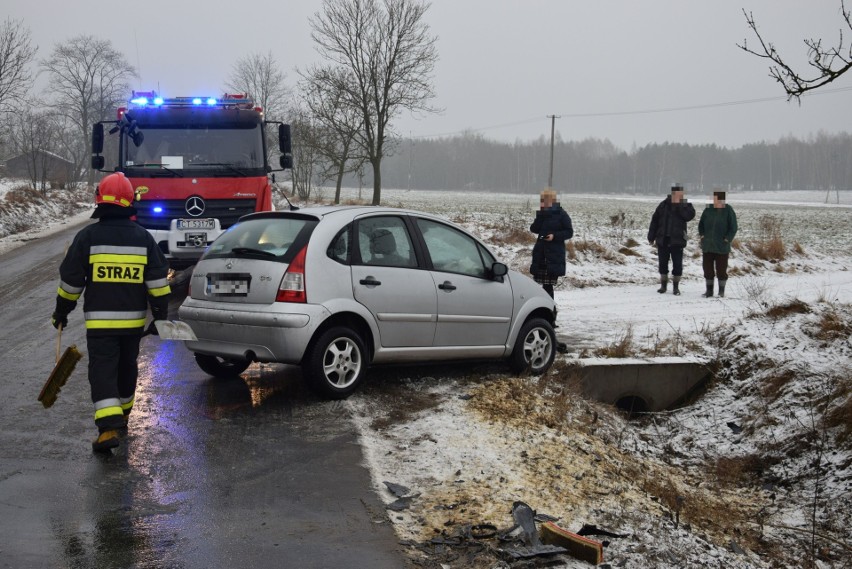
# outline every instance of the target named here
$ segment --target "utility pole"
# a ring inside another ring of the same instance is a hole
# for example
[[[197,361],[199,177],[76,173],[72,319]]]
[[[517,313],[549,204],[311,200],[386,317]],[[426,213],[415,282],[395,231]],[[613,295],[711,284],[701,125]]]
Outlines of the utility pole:
[[[551,127],[550,155],[549,175],[548,182],[548,189],[553,189],[553,175],[554,153],[554,146],[555,124],[555,119],[560,117],[556,115],[548,115],[552,122]]]

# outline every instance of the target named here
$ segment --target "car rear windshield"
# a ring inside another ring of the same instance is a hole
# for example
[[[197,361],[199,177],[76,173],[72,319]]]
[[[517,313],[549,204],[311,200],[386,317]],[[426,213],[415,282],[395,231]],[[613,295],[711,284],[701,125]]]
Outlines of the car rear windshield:
[[[242,257],[265,259],[287,263],[306,245],[317,222],[315,218],[304,216],[295,216],[291,217],[263,217],[246,220],[236,224],[214,241],[209,247],[203,258]]]

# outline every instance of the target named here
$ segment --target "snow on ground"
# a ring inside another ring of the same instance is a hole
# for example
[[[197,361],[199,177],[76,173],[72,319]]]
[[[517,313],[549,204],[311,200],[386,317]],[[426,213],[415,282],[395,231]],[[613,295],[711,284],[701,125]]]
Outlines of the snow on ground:
[[[512,526],[511,504],[519,499],[572,531],[590,523],[628,537],[606,539],[605,559],[613,567],[852,567],[848,529],[852,523],[852,343],[852,200],[848,191],[840,194],[839,204],[825,204],[822,192],[733,193],[728,200],[738,213],[741,230],[730,263],[731,276],[725,298],[704,299],[699,253],[692,242],[687,248],[681,297],[657,294],[656,254],[644,237],[657,198],[626,196],[560,196],[574,221],[575,237],[569,246],[569,275],[557,286],[558,334],[570,347],[543,377],[511,377],[501,363],[422,366],[372,370],[366,386],[346,402],[358,432],[376,490],[388,504],[390,519],[416,567],[539,567],[543,560],[509,563],[498,551],[512,545],[493,538],[476,540],[472,526],[491,523],[501,530]],[[583,399],[574,388],[571,361],[618,344],[636,356],[675,355],[709,363],[716,373],[705,393],[683,408],[628,420],[611,407]],[[533,243],[529,230],[538,196],[384,190],[383,204],[437,212],[484,239],[512,268],[525,272]],[[24,221],[29,230],[0,237],[0,252],[89,216],[91,205],[84,191],[61,208],[43,204],[0,208],[0,229]],[[756,257],[751,246],[764,236],[767,217],[779,227],[786,248],[782,260]],[[398,504],[384,481],[405,485],[410,491]],[[554,567],[589,567],[587,563],[562,557]],[[357,191],[346,190],[342,199],[356,201]],[[704,198],[691,196],[700,213]],[[697,233],[697,220],[689,226],[693,241]]]

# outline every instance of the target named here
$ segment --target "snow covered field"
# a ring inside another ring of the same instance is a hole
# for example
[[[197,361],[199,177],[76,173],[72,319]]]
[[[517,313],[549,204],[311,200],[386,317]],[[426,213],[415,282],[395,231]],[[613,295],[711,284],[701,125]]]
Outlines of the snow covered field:
[[[509,567],[496,552],[504,543],[471,537],[471,526],[491,524],[502,530],[512,525],[511,504],[520,499],[572,532],[589,523],[628,537],[607,539],[604,558],[613,567],[852,567],[852,367],[852,195],[840,193],[840,204],[824,204],[823,192],[729,194],[741,227],[730,264],[731,275],[726,298],[704,299],[696,221],[691,223],[680,297],[657,294],[656,255],[645,238],[650,217],[660,198],[561,195],[559,200],[572,217],[576,235],[569,245],[569,267],[555,294],[560,308],[557,333],[570,347],[544,377],[512,377],[501,364],[406,367],[371,371],[366,387],[344,403],[356,424],[377,492],[391,505],[398,499],[384,485],[386,480],[409,488],[401,507],[387,512],[416,564],[425,567]],[[709,363],[716,375],[704,394],[685,407],[629,421],[613,408],[580,398],[573,384],[572,359],[602,353],[616,345],[633,356],[674,355]],[[528,231],[539,196],[384,190],[382,203],[434,212],[455,221],[486,241],[501,259],[522,272],[528,266],[533,239]],[[0,210],[0,230],[25,218],[31,230],[0,233],[0,253],[65,224],[70,207],[81,221],[88,216],[87,192],[66,201],[66,205]],[[756,254],[768,228],[779,231],[784,247],[779,258],[762,259]],[[556,567],[589,567],[584,562],[565,559]],[[705,196],[689,196],[700,213]],[[357,191],[345,190],[343,201],[355,199]],[[544,566],[542,558],[520,566]]]

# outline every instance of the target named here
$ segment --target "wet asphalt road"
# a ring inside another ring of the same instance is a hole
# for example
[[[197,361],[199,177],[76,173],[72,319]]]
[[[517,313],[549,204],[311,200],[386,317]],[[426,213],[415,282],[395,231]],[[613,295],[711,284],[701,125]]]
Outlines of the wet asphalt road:
[[[35,398],[55,363],[56,332],[50,325],[61,257],[79,227],[27,244],[0,257],[0,373],[3,389],[0,399],[0,567],[221,568],[229,567],[322,568],[401,568],[407,566],[380,499],[374,494],[347,411],[341,404],[322,401],[303,389],[297,368],[254,364],[239,379],[213,380],[199,370],[183,344],[149,337],[142,339],[139,388],[128,437],[119,449],[109,456],[93,455],[90,444],[95,432],[86,374],[85,337],[80,306],[71,314],[61,347],[76,343],[84,355],[53,407],[45,410]],[[173,318],[181,298],[178,292],[171,308]]]

